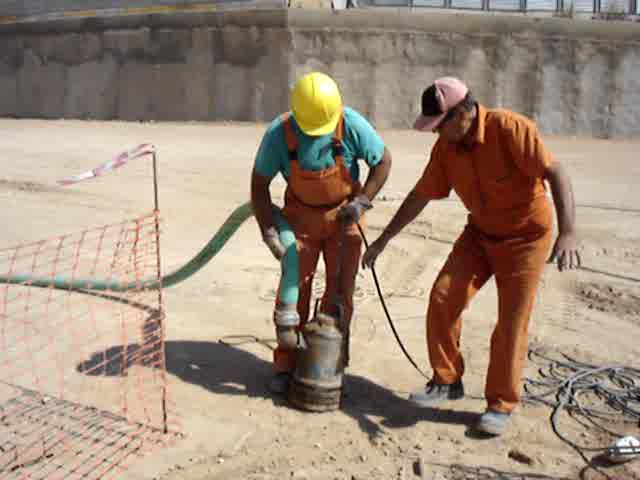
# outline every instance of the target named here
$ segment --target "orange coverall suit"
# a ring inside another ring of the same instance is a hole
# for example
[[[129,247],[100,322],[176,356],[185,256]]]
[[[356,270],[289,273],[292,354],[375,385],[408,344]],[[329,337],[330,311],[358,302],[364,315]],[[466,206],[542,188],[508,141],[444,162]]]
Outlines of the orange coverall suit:
[[[290,163],[290,173],[285,194],[284,215],[296,235],[299,260],[299,296],[297,308],[300,319],[299,330],[305,325],[309,316],[312,283],[321,251],[324,257],[326,276],[325,292],[321,304],[321,311],[332,314],[331,306],[337,287],[337,263],[341,246],[341,223],[337,218],[338,210],[359,192],[361,185],[353,180],[343,161],[342,152],[343,126],[343,118],[340,119],[333,137],[333,153],[335,164],[323,170],[316,171],[302,170],[297,159],[298,142],[287,112],[283,122]],[[343,302],[345,321],[349,325],[353,311],[353,298],[362,242],[356,223],[346,227],[341,270],[341,294]],[[274,362],[275,370],[281,372],[292,371],[295,365],[295,352],[278,346],[274,352]],[[363,217],[359,224],[364,228]]]
[[[528,326],[540,277],[549,254],[552,239],[553,211],[547,196],[543,176],[553,160],[542,144],[535,124],[522,116],[503,110],[489,110],[478,104],[478,114],[475,125],[463,145],[452,145],[440,140],[435,144],[428,164],[414,191],[427,200],[446,198],[453,188],[469,212],[468,222],[433,285],[427,312],[427,346],[436,384],[453,384],[464,374],[464,363],[459,347],[462,323],[461,314],[478,290],[494,275],[498,293],[498,319],[491,338],[491,349],[485,389],[489,409],[507,413],[512,411],[521,398],[521,377],[528,347]]]

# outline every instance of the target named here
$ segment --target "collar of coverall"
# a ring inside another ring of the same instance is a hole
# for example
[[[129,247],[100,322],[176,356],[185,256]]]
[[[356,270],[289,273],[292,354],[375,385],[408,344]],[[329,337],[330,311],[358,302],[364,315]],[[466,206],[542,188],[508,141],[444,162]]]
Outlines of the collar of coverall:
[[[465,149],[471,149],[475,143],[484,143],[485,139],[485,123],[487,112],[485,107],[478,103],[476,103],[477,109],[476,116],[470,130],[462,141]]]

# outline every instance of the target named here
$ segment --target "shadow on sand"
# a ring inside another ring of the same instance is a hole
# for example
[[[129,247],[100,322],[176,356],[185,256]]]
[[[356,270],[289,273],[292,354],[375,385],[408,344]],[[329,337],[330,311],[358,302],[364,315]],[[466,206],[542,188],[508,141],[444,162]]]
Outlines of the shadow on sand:
[[[272,364],[239,347],[220,342],[192,341],[165,341],[166,368],[168,372],[186,382],[198,385],[215,394],[271,398],[276,405],[290,406],[283,396],[275,396],[267,389],[267,383],[273,373]],[[341,411],[357,421],[362,431],[372,439],[382,432],[380,424],[387,428],[400,428],[413,425],[420,421],[428,421],[438,423],[471,425],[476,419],[478,414],[462,411],[418,408],[392,391],[364,377],[346,373],[344,380],[348,395],[342,398]],[[155,368],[160,359],[160,343],[146,345],[133,344],[113,346],[104,351],[96,352],[76,366],[77,371],[89,376],[126,376],[129,368],[134,365]],[[382,419],[379,424],[369,418]],[[266,343],[261,342],[267,348],[273,348]]]

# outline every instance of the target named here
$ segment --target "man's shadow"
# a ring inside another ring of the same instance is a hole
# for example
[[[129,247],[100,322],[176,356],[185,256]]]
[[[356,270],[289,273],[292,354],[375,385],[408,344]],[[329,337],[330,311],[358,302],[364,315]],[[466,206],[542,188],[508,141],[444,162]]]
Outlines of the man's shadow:
[[[275,396],[267,389],[267,383],[273,373],[272,364],[243,349],[238,345],[222,342],[179,340],[164,341],[167,371],[186,382],[200,386],[216,394],[229,395],[244,395],[250,397],[272,398],[275,404],[292,408],[284,396]],[[420,421],[451,424],[470,424],[476,417],[475,413],[460,411],[418,408],[392,391],[364,377],[347,373],[344,378],[345,388],[348,393],[341,401],[340,410],[355,419],[363,431],[372,439],[382,433],[381,425],[387,428],[400,428],[413,425]],[[162,364],[162,343],[154,333],[159,323],[152,313],[144,329],[144,343],[113,346],[103,351],[94,352],[90,357],[77,365],[77,371],[89,376],[126,376],[132,366],[145,366],[149,368],[160,368]],[[269,343],[245,336],[244,341],[257,341],[269,349],[273,348]],[[379,425],[372,418],[383,418]],[[240,336],[234,340],[243,340]]]

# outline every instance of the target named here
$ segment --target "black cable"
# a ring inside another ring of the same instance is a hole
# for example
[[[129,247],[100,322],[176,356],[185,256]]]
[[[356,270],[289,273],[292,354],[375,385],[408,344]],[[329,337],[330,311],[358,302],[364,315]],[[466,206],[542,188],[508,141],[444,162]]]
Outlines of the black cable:
[[[631,455],[640,455],[640,449],[636,447],[624,450],[609,446],[603,447],[589,447],[578,445],[561,432],[558,417],[565,409],[571,417],[586,429],[589,423],[599,430],[613,436],[621,437],[626,435],[612,431],[598,421],[610,420],[612,416],[623,416],[623,423],[634,423],[640,427],[640,369],[618,365],[597,366],[577,361],[564,354],[562,361],[549,358],[534,350],[529,350],[529,358],[536,355],[548,361],[547,370],[539,369],[539,373],[543,380],[525,379],[525,401],[539,402],[552,408],[550,420],[553,431],[560,439],[576,451],[586,463],[588,468],[592,468],[607,478],[611,478],[594,464],[587,456],[587,452],[606,454]],[[378,295],[387,319],[397,342],[408,360],[423,377],[429,378],[417,365],[405,348],[396,330],[383,297],[375,269],[372,264],[371,270]],[[593,394],[609,407],[609,411],[586,407],[579,399],[589,393]],[[361,225],[356,223],[366,248],[370,247]],[[544,392],[534,394],[529,391],[536,388],[544,389]],[[607,379],[617,389],[607,387],[604,383]],[[555,396],[555,401],[546,397]],[[628,278],[635,281],[640,279]]]
[[[399,346],[407,359],[422,376],[430,380],[430,377],[425,374],[418,366],[406,349],[402,341],[401,340],[393,322],[383,297],[379,283],[375,269],[372,264],[371,270],[377,292],[383,309],[389,324]],[[365,234],[360,224],[356,223],[366,248],[369,247]]]
[[[276,339],[265,339],[257,337],[253,335],[227,335],[222,337],[217,341],[221,344],[232,347],[238,346],[251,343],[257,343],[261,344],[271,350],[275,350],[271,343],[277,343]]]

